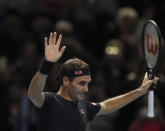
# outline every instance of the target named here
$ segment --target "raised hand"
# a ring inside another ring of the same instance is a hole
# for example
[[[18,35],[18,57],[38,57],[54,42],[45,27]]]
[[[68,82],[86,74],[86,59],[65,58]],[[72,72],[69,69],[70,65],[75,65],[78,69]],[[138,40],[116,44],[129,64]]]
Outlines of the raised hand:
[[[60,34],[58,39],[56,42],[57,34],[56,32],[52,33],[51,31],[49,38],[48,40],[46,36],[44,40],[45,48],[45,59],[50,62],[55,62],[59,60],[63,53],[66,47],[67,46],[63,46],[60,50],[59,48],[61,43],[62,37],[62,35]]]

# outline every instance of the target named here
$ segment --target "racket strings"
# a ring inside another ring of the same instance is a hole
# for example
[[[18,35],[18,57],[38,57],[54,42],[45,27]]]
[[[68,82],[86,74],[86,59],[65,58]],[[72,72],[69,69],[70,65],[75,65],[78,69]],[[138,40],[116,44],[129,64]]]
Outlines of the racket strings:
[[[145,46],[145,55],[147,64],[150,69],[153,69],[157,63],[158,62],[159,50],[158,52],[159,46],[159,38],[157,30],[153,24],[152,23],[148,23],[146,26],[145,31],[145,42],[144,40],[145,44],[144,42]]]

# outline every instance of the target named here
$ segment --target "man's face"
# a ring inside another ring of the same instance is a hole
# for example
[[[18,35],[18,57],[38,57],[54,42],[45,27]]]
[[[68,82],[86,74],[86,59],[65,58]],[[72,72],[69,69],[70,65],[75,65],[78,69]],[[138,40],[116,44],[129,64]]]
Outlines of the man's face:
[[[86,97],[87,92],[88,94],[88,84],[89,84],[91,80],[91,76],[90,75],[87,75],[83,76],[75,77],[73,81],[69,83],[68,90],[68,92],[73,101],[82,100],[84,100]]]

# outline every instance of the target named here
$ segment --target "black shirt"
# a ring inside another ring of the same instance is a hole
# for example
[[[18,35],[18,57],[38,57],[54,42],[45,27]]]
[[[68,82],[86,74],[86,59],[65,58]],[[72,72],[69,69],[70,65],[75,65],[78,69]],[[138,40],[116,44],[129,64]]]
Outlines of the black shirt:
[[[46,92],[45,95],[45,101],[41,109],[36,108],[37,116],[37,127],[38,131],[85,131],[87,122],[92,120],[97,113],[100,109],[100,104],[91,103],[84,101],[79,101],[76,103],[69,101],[63,98],[62,97],[55,93],[50,92]]]

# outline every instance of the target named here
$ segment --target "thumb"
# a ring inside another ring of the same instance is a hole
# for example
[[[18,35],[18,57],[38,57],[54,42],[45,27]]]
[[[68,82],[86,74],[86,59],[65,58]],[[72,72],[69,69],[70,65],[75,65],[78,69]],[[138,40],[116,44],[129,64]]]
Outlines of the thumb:
[[[64,50],[65,52],[66,46],[63,46],[60,50],[60,53],[63,54]]]

